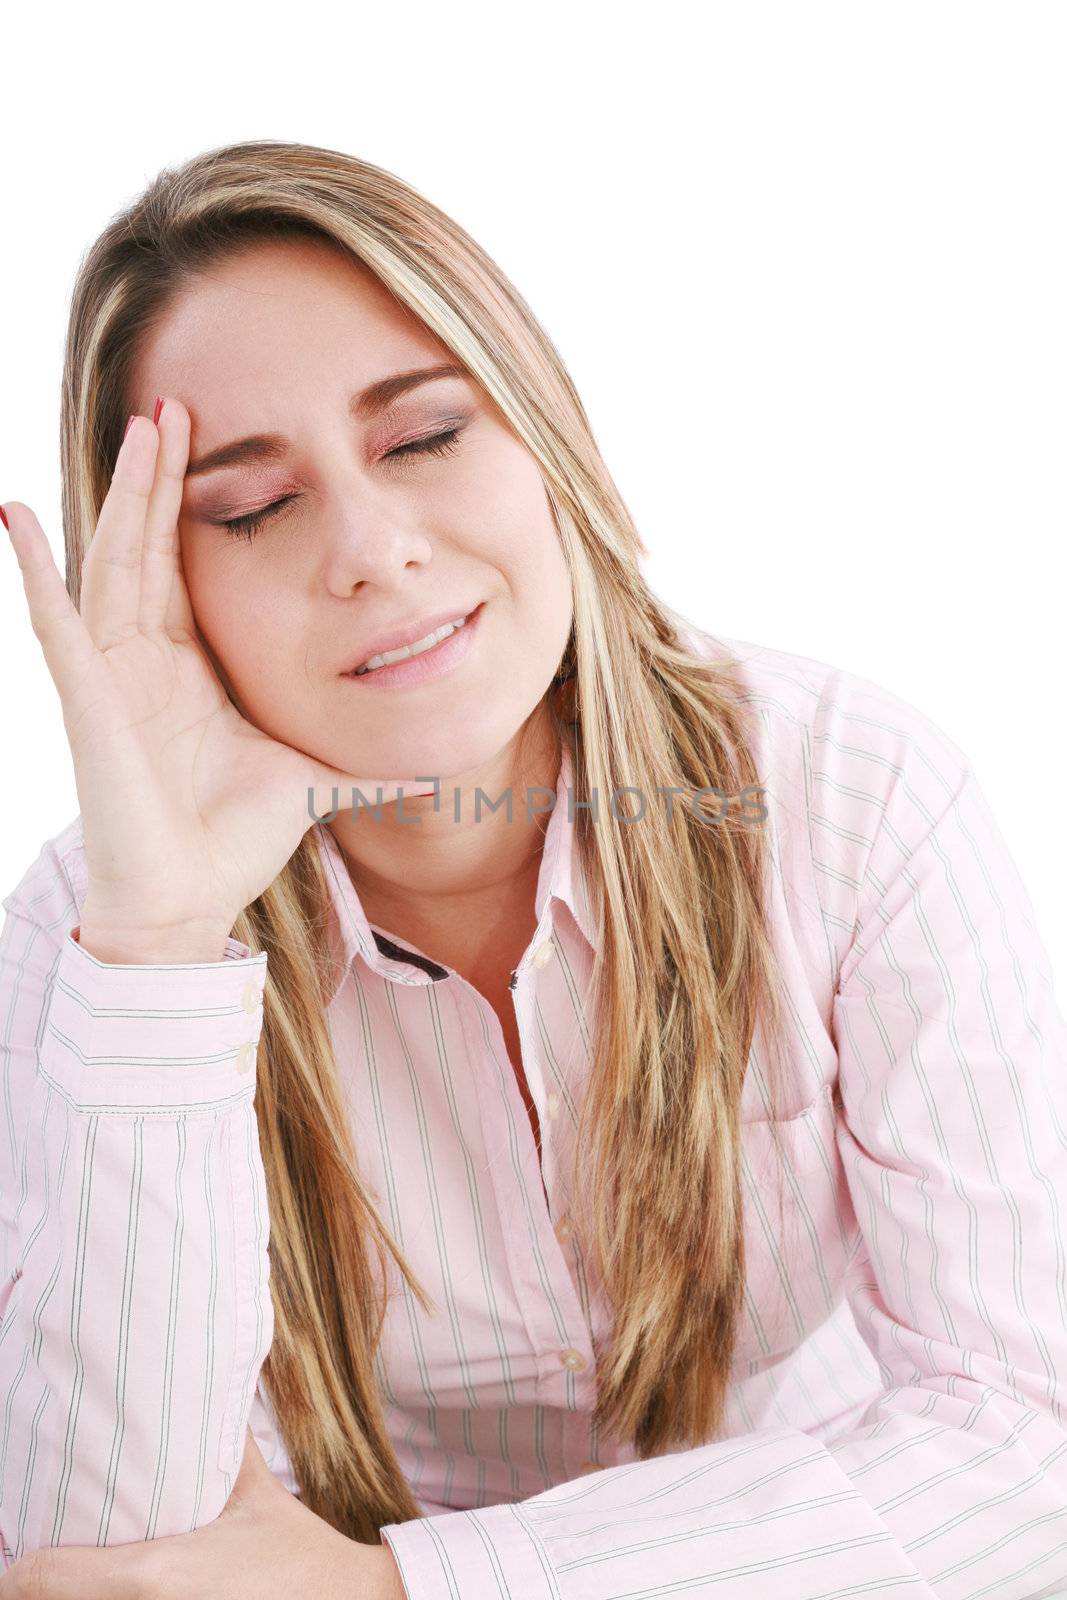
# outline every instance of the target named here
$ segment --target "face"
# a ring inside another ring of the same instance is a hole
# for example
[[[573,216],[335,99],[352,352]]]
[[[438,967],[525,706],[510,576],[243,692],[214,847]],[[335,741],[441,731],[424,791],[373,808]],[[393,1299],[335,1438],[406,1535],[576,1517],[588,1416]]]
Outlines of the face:
[[[129,409],[151,416],[156,394],[177,396],[191,415],[190,467],[232,442],[267,433],[282,436],[273,455],[187,473],[179,527],[183,570],[198,627],[240,711],[263,731],[345,772],[453,777],[495,762],[541,705],[567,641],[573,611],[568,570],[538,465],[476,383],[461,373],[419,382],[378,407],[351,398],[389,378],[456,359],[366,269],[310,241],[250,246],[199,278],[171,307],[139,355]],[[473,624],[401,676],[351,675],[383,636],[417,639],[440,619],[458,619],[474,613]],[[251,517],[243,532],[220,524]]]

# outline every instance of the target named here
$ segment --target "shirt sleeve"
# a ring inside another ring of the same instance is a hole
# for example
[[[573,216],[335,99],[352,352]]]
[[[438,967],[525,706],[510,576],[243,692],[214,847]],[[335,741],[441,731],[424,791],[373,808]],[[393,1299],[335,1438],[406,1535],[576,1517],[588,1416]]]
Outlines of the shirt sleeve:
[[[103,964],[78,943],[78,911],[62,863],[47,848],[6,900],[0,948],[0,1549],[5,1567],[33,1549],[54,1545],[112,1545],[185,1532],[210,1521],[224,1508],[239,1464],[257,1377],[273,1336],[266,1195],[253,1102],[267,956],[231,938],[220,961],[169,965]]]
[[[584,1476],[518,1502],[421,1518],[383,1528],[411,1600],[521,1595],[527,1600],[618,1600],[623,1597],[708,1594],[719,1600],[759,1600],[776,1593],[807,1597],[908,1596],[910,1600],[1026,1600],[1067,1590],[1067,1036],[1028,894],[969,767],[937,813],[916,826],[919,774],[904,770],[887,803],[855,899],[857,919],[834,989],[832,1026],[839,1060],[835,1143],[861,1238],[846,1289],[859,1332],[878,1363],[884,1387],[845,1431],[815,1438],[796,1428],[768,1429]]]

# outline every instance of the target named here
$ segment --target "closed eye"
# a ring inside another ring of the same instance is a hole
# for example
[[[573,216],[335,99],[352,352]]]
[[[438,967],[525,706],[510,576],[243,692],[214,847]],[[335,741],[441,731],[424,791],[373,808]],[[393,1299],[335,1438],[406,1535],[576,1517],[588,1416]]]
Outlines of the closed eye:
[[[441,456],[452,453],[457,448],[458,438],[465,424],[461,424],[436,434],[413,440],[388,452],[381,459],[385,461],[429,454]],[[222,520],[214,524],[225,529],[229,538],[242,538],[252,541],[262,524],[299,496],[288,495],[254,512],[236,518]]]
[[[451,453],[456,447],[459,435],[462,430],[462,425],[458,425],[437,434],[413,440],[388,452],[383,459],[391,459],[404,456],[425,453],[437,455],[445,455]]]
[[[229,537],[252,539],[262,524],[298,496],[289,495],[256,511],[234,519],[224,520],[214,524],[225,529]]]

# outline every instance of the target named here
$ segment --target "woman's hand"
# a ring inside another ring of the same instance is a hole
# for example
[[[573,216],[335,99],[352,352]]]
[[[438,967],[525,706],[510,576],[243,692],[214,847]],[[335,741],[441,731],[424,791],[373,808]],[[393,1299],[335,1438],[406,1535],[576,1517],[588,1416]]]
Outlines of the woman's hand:
[[[0,1600],[291,1600],[291,1596],[313,1596],[315,1600],[405,1600],[405,1590],[388,1547],[365,1545],[347,1538],[301,1504],[269,1470],[249,1429],[241,1468],[224,1510],[214,1521],[190,1533],[112,1547],[56,1547],[30,1552],[0,1577]]]
[[[40,525],[28,506],[12,500],[4,506],[35,632],[61,700],[81,810],[88,881],[82,919],[95,929],[166,938],[183,931],[215,941],[281,872],[313,821],[308,804],[309,787],[319,816],[354,785],[392,800],[403,780],[366,779],[345,774],[264,733],[245,719],[231,702],[197,628],[181,568],[178,523],[189,453],[190,417],[180,402],[168,398],[156,425],[137,415],[127,431],[82,569],[80,614],[71,601]]]

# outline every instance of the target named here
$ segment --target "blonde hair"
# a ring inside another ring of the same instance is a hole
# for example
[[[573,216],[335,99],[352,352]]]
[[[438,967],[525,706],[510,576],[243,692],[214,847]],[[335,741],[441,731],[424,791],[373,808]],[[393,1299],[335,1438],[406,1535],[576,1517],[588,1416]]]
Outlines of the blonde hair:
[[[703,659],[682,642],[679,616],[652,594],[638,566],[645,548],[599,453],[582,404],[559,355],[524,300],[482,249],[456,223],[391,173],[341,152],[266,139],[217,148],[163,173],[103,231],[81,262],[72,298],[63,374],[61,448],[68,593],[79,604],[80,575],[124,430],[131,369],[143,338],[194,273],[247,243],[313,238],[363,264],[449,348],[539,463],[572,579],[575,624],[548,697],[553,724],[570,745],[576,802],[599,795],[599,823],[577,809],[574,845],[593,894],[600,938],[593,972],[595,1030],[576,1148],[584,1151],[575,1226],[597,1266],[615,1316],[611,1344],[596,1351],[597,1421],[644,1457],[708,1440],[722,1423],[745,1273],[740,1174],[740,1095],[757,1027],[782,1048],[778,974],[765,919],[766,832],[731,803],[723,817],[695,791],[716,787],[735,798],[759,781],[736,661]],[[365,1187],[343,1106],[324,1001],[332,975],[327,929],[331,902],[312,828],[275,881],[236,921],[232,935],[269,956],[255,1104],[268,1193],[274,1339],[261,1373],[306,1505],[348,1537],[376,1543],[381,1526],[421,1515],[388,1436],[375,1371],[391,1259],[426,1312],[433,1309]],[[648,805],[639,826],[610,824],[604,798],[637,783],[647,797],[673,785],[680,795],[673,807]]]

